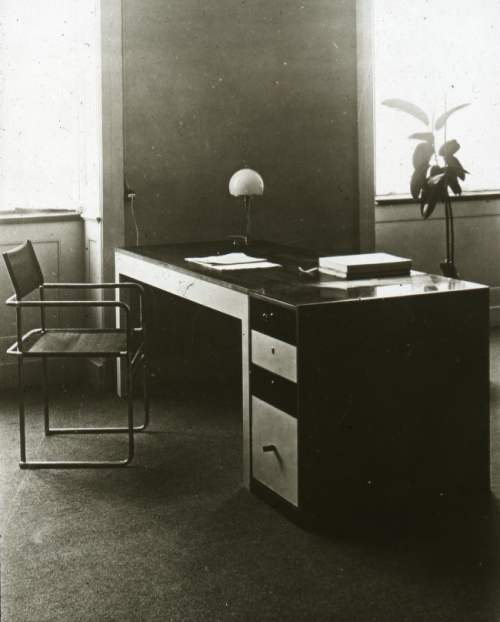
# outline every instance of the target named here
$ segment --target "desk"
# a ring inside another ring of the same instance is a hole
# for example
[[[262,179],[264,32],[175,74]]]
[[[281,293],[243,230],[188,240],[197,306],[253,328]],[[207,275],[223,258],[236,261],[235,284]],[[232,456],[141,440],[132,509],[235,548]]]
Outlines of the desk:
[[[305,275],[300,270],[317,265],[317,253],[265,242],[254,242],[250,247],[237,249],[228,241],[128,248],[116,250],[116,281],[130,278],[236,318],[241,322],[243,439],[244,485],[278,506],[294,520],[311,523],[328,508],[334,512],[369,499],[384,503],[390,498],[439,497],[489,491],[489,292],[486,286],[430,275],[416,275],[397,283],[357,286],[322,274]],[[189,262],[185,258],[227,253],[238,249],[280,264],[278,268],[220,271]]]

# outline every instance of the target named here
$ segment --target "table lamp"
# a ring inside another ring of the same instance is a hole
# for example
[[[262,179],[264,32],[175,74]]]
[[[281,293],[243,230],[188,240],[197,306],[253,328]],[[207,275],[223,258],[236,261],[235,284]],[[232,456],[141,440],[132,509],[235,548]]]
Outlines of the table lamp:
[[[262,177],[252,169],[246,168],[238,171],[231,177],[229,184],[229,190],[231,195],[236,196],[243,196],[244,200],[246,216],[246,234],[244,239],[247,246],[250,242],[250,197],[258,195],[262,195],[264,190],[264,183]]]

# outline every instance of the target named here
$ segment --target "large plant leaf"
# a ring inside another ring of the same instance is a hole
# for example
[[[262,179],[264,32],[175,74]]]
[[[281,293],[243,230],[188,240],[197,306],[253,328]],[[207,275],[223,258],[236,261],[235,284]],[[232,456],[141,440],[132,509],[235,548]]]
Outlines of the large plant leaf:
[[[449,117],[457,111],[461,109],[470,105],[470,104],[466,103],[468,104],[463,104],[455,107],[441,115],[435,122],[434,126],[436,130],[439,130],[443,128]]]
[[[460,148],[460,144],[454,139],[452,139],[443,144],[439,150],[439,155],[440,155],[446,158],[454,155]]]
[[[445,157],[445,161],[448,166],[448,168],[455,172],[456,174],[462,181],[465,180],[465,175],[470,173],[466,170],[463,167],[459,160],[454,156]]]
[[[415,169],[418,168],[424,164],[429,165],[430,159],[433,155],[434,151],[433,147],[429,143],[423,142],[417,145],[414,152],[413,157],[413,165]]]
[[[434,186],[437,184],[443,179],[445,175],[444,173],[442,173],[432,176],[427,179],[427,185],[430,186]]]
[[[446,174],[446,181],[448,185],[455,195],[460,195],[462,194],[462,190],[457,178],[457,176],[454,172],[447,169]]]
[[[414,200],[418,200],[421,192],[425,185],[427,173],[428,165],[429,164],[425,162],[415,169],[411,178],[410,187],[411,193]]]
[[[419,107],[411,103],[404,100],[398,99],[389,99],[382,102],[383,104],[387,106],[409,114],[418,119],[422,122],[427,126],[429,126],[429,120],[427,114]]]
[[[442,177],[436,184],[431,186],[427,185],[426,186],[422,194],[420,207],[422,217],[425,219],[429,218],[432,214],[439,200],[442,200],[442,192],[446,185],[444,181],[444,177]]]
[[[432,145],[434,144],[434,136],[432,132],[422,132],[420,133],[415,133],[409,136],[409,139],[414,139],[421,140],[427,142]]]
[[[444,168],[443,168],[438,165],[433,165],[430,170],[430,177],[436,176],[441,174],[445,172]]]

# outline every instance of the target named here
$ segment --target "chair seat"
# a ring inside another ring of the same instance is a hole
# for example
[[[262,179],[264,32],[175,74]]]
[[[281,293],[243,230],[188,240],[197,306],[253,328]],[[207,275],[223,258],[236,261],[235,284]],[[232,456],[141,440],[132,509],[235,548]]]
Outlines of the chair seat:
[[[46,332],[34,332],[27,334],[23,340],[23,356],[80,356],[84,355],[93,356],[118,356],[126,354],[127,350],[125,331],[121,330],[106,331],[100,330],[87,330],[83,332],[74,332],[62,330],[50,330]]]

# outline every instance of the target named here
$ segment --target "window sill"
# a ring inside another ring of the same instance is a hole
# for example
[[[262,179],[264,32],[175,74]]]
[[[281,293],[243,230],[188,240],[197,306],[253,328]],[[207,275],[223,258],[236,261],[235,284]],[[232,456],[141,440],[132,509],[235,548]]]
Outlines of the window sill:
[[[500,200],[500,191],[485,191],[483,192],[476,192],[464,193],[459,196],[452,196],[452,202],[482,201],[487,202],[491,200]],[[375,199],[375,204],[379,207],[398,205],[417,205],[420,203],[414,200],[409,194],[407,195],[389,195],[377,196]]]
[[[496,197],[490,194],[487,196],[459,197],[457,201],[452,200],[454,218],[465,218],[496,217],[500,216],[500,194]],[[423,221],[420,211],[420,203],[411,199],[384,203],[375,205],[375,223],[395,223],[403,221]],[[445,214],[443,204],[439,203],[436,208],[430,219],[445,219]]]
[[[57,222],[81,220],[82,216],[80,212],[76,212],[32,211],[14,211],[12,212],[0,212],[0,222],[2,225],[17,224],[35,224],[41,222]]]

